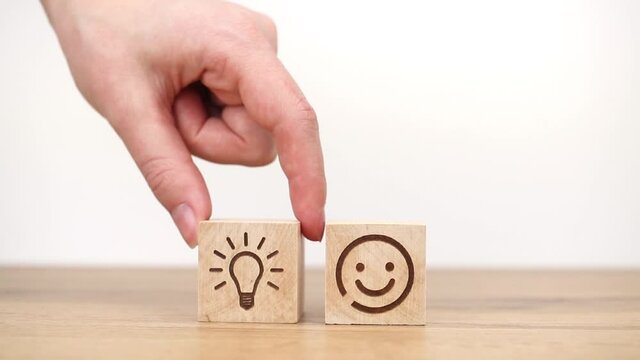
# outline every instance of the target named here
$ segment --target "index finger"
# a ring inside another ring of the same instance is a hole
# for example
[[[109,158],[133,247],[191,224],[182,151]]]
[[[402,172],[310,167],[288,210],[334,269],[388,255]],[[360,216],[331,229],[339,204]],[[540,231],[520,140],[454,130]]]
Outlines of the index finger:
[[[294,214],[301,223],[303,235],[312,240],[321,240],[325,221],[324,208],[326,197],[326,183],[321,145],[316,114],[291,76],[274,54],[266,51],[248,55],[241,64],[238,73],[238,90],[243,103],[249,113],[259,124],[272,133],[276,146],[281,166],[288,179],[290,195]]]

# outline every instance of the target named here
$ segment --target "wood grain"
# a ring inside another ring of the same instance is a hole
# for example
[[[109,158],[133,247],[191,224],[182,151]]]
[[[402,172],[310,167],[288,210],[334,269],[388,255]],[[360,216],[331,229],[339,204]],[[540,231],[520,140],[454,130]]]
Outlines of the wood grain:
[[[251,358],[256,359],[308,358],[313,359],[369,359],[373,358],[414,359],[462,358],[485,359],[640,359],[640,271],[427,271],[427,323],[425,327],[351,325],[325,325],[323,313],[324,285],[323,271],[308,270],[305,288],[305,312],[300,324],[227,324],[198,322],[196,314],[197,270],[137,269],[86,269],[0,268],[0,359],[120,359],[124,358],[151,359]]]
[[[201,222],[199,226],[198,321],[232,322],[297,323],[302,313],[303,243],[299,221],[250,221],[217,220]]]
[[[325,319],[327,324],[373,324],[424,325],[426,320],[425,267],[426,230],[424,225],[349,223],[329,223],[326,228]]]

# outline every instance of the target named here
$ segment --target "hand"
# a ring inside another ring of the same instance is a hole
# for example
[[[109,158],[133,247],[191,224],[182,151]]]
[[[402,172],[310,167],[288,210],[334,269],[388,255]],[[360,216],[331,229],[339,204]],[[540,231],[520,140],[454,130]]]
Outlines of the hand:
[[[157,198],[170,213],[186,242],[193,248],[197,242],[197,223],[211,216],[211,201],[203,177],[192,160],[191,154],[213,162],[259,166],[272,162],[277,154],[289,182],[290,196],[295,215],[301,222],[303,234],[309,239],[320,240],[324,229],[324,206],[326,194],[323,160],[315,113],[296,84],[276,56],[277,43],[275,26],[269,18],[240,6],[225,2],[206,0],[169,1],[143,0],[124,1],[104,0],[43,0],[44,6],[61,44],[77,86],[91,105],[107,119],[124,142]]]

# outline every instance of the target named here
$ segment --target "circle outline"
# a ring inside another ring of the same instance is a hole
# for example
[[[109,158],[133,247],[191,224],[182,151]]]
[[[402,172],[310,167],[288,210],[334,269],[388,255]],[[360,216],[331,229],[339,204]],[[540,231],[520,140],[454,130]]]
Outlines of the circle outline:
[[[356,247],[366,242],[373,241],[377,241],[389,244],[398,250],[405,260],[408,266],[408,275],[407,284],[401,295],[394,301],[386,305],[379,307],[371,307],[361,304],[354,300],[351,306],[362,312],[369,313],[382,313],[393,309],[402,303],[411,291],[414,280],[414,266],[410,255],[404,246],[394,239],[388,236],[379,234],[368,234],[360,237],[348,244],[346,248],[341,253],[336,264],[336,282],[340,293],[343,297],[347,294],[342,278],[342,269],[346,258],[351,251]]]

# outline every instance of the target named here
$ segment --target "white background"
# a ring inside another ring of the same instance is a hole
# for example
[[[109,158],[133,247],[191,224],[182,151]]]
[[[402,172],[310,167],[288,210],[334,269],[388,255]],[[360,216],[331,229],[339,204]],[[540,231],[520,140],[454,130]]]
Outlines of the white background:
[[[605,267],[640,267],[640,1],[498,1],[394,2],[247,0],[242,3],[272,15],[279,27],[281,57],[300,84],[319,114],[329,187],[327,219],[422,221],[428,225],[428,266]],[[74,86],[53,33],[37,1],[0,1],[0,264],[195,265],[197,251],[186,248],[168,216],[156,202],[124,148],[109,126],[86,104]],[[200,163],[213,195],[214,216],[229,218],[292,218],[286,184],[276,163],[260,170]],[[315,266],[324,262],[324,243],[307,243],[307,262]]]

